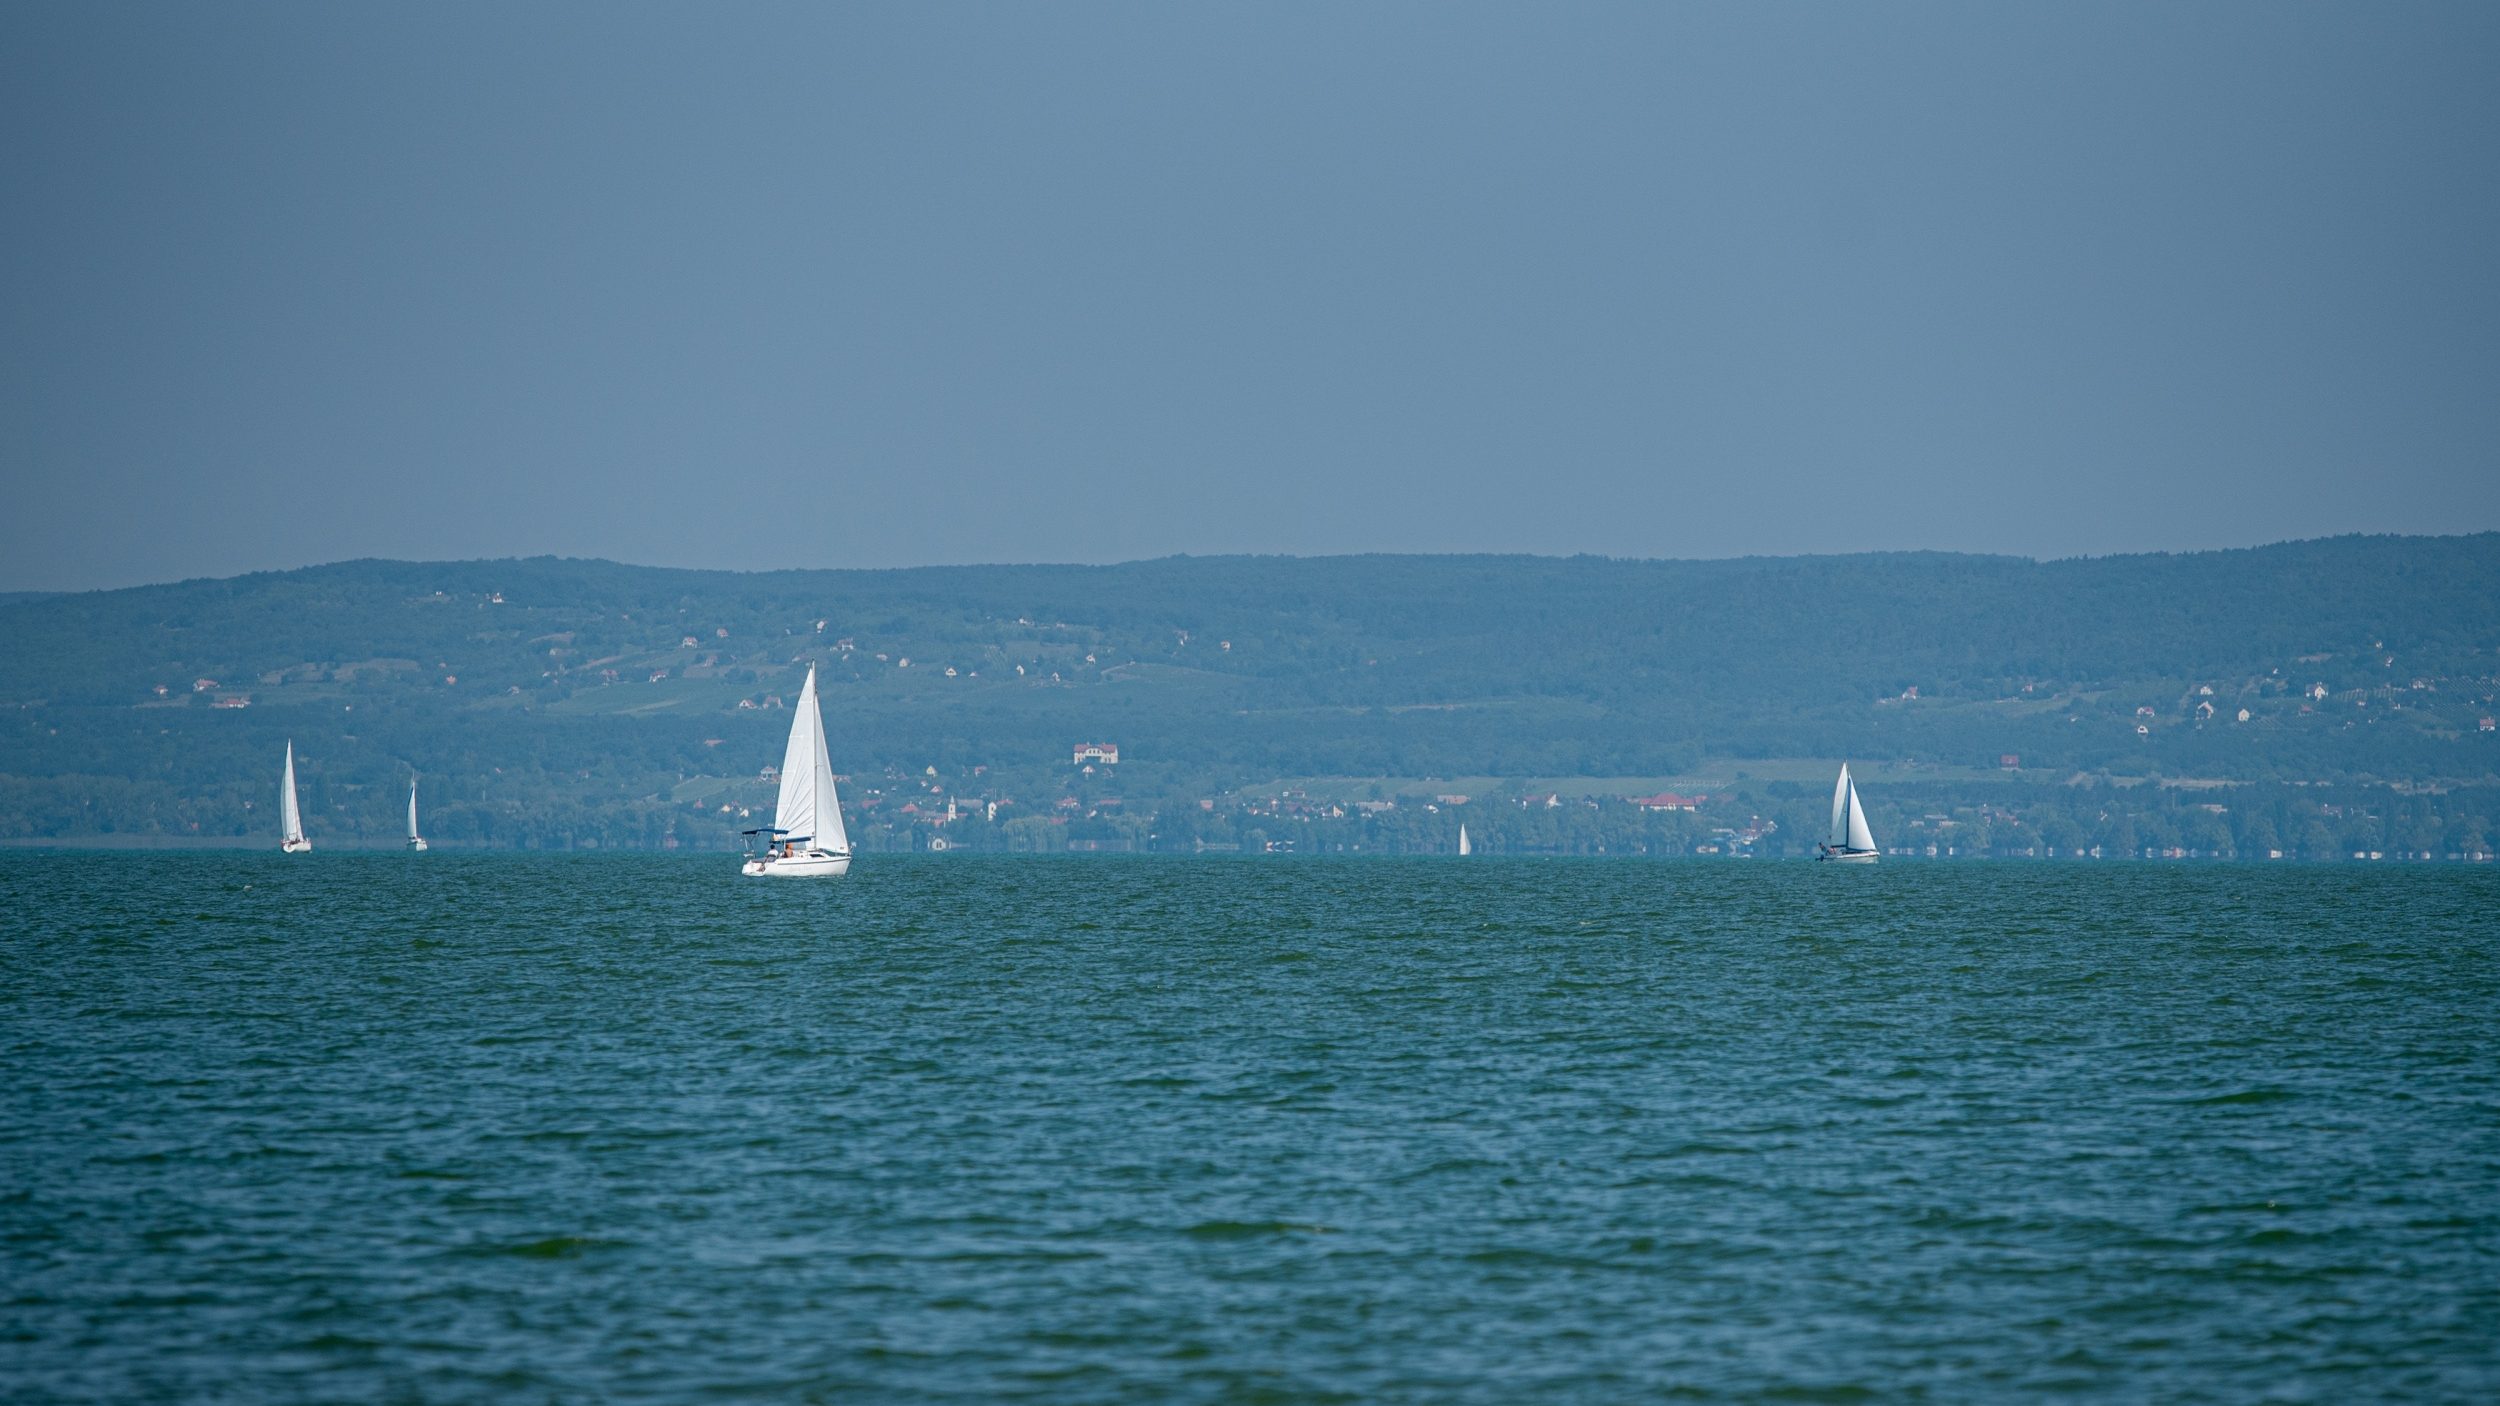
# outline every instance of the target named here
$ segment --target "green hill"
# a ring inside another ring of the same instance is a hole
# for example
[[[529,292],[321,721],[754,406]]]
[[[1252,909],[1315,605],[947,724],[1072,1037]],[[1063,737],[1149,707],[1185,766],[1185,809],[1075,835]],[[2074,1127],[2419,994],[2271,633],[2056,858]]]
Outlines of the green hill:
[[[2442,538],[2340,538],[2237,551],[2057,561],[1930,554],[1681,562],[1483,556],[1167,559],[1106,567],[1022,566],[738,574],[551,559],[450,563],[359,562],[213,581],[0,600],[0,837],[251,836],[265,829],[280,745],[295,740],[316,835],[387,840],[410,771],[424,775],[432,831],[453,844],[715,844],[734,831],[735,807],[761,802],[805,665],[820,664],[832,744],[869,830],[909,831],[901,804],[971,798],[1035,820],[1073,800],[1083,821],[1195,810],[1281,778],[1393,778],[1388,795],[1450,777],[1529,780],[1809,774],[1836,757],[1981,787],[2001,779],[2049,784],[2083,776],[2448,789],[2491,785],[2500,773],[2500,737],[2481,731],[2500,672],[2500,534]],[[1123,762],[1088,779],[1069,766],[1071,745],[1116,742]]]

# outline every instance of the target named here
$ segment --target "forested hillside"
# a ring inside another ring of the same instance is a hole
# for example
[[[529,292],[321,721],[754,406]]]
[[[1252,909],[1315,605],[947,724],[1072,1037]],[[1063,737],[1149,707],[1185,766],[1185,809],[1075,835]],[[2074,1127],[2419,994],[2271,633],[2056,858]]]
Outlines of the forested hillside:
[[[2409,792],[2490,785],[2500,773],[2500,736],[2484,729],[2500,672],[2500,535],[2445,538],[2345,538],[2224,552],[2057,561],[1927,554],[1688,562],[1510,557],[1177,558],[1107,567],[1024,566],[734,574],[551,559],[455,563],[360,562],[216,581],[0,600],[0,837],[251,836],[265,830],[281,745],[295,741],[316,838],[388,840],[409,774],[423,776],[436,835],[452,844],[719,844],[763,798],[804,668],[821,665],[829,735],[868,829],[908,836],[947,798],[1041,824],[1122,819],[1140,842],[1146,814],[1211,813],[1280,778],[1382,778],[1388,802],[1455,777],[1490,786],[1552,779],[1764,774],[1839,758],[1972,785],[2134,780],[2399,786]],[[1069,763],[1074,744],[1116,743],[1123,760],[1088,777]]]

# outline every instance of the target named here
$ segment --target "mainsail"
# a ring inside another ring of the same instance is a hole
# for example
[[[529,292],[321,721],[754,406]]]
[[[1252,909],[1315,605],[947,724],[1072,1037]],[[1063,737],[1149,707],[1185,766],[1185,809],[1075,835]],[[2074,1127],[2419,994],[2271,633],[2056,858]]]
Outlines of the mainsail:
[[[775,827],[793,840],[811,840],[815,848],[845,854],[849,849],[825,741],[816,684],[816,668],[811,665],[797,704],[781,773]]]
[[[282,843],[290,845],[298,843],[304,839],[297,793],[296,777],[290,740],[287,744],[282,785],[280,814],[282,831]]]
[[[417,782],[412,778],[408,804],[407,827],[407,839],[412,843],[420,839],[417,814]]]

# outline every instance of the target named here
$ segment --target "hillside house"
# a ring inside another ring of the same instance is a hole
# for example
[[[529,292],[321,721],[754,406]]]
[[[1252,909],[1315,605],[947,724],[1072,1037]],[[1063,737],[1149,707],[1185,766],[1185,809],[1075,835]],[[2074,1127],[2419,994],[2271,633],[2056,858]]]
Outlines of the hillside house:
[[[216,708],[237,709],[248,707],[251,703],[251,696],[244,694],[228,694],[216,698],[211,706]]]
[[[194,693],[206,692],[220,687],[218,680],[203,677],[195,680],[192,686]]]
[[[2020,769],[2020,754],[2001,754],[1998,764],[2002,770],[2014,771]]]
[[[2250,710],[2244,707],[2237,711],[2236,720],[2241,723],[2245,723],[2249,721],[2252,715]]]
[[[2141,705],[2135,711],[2136,716],[2140,718],[2150,718],[2156,716],[2156,711],[2151,705]]]
[[[2496,728],[2495,718],[2491,716],[2482,716],[2478,722],[2478,731],[2486,733],[2494,732]]]
[[[2326,685],[2322,682],[2316,682],[2306,692],[2306,696],[2313,700],[2322,700],[2326,698],[2328,693]]]
[[[1104,765],[1116,765],[1120,760],[1117,744],[1101,744],[1089,743],[1075,745],[1072,755],[1072,765],[1081,765],[1097,763]]]
[[[1695,812],[1706,800],[1706,796],[1689,796],[1671,792],[1662,792],[1650,796],[1628,798],[1643,811]]]
[[[2194,711],[2196,717],[2200,720],[2210,720],[2215,714],[2214,704],[2209,700],[2198,702]]]

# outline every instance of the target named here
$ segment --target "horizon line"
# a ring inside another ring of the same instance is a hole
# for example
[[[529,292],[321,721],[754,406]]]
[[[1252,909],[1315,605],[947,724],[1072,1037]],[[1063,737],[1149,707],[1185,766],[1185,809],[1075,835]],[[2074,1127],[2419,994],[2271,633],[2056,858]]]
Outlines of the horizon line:
[[[939,571],[1058,570],[1105,571],[1175,562],[1337,562],[1371,560],[1486,560],[1562,562],[1589,561],[1638,565],[1719,564],[1923,557],[2045,565],[2147,558],[2186,558],[2261,551],[2347,541],[2446,542],[2500,537],[2500,528],[2447,533],[2354,532],[2217,547],[2088,553],[2049,557],[1943,548],[1897,548],[1847,552],[1747,553],[1725,556],[1644,557],[1591,552],[1566,553],[1473,551],[1292,553],[1288,552],[1173,553],[1106,562],[1048,561],[933,562],[894,566],[798,566],[730,567],[666,565],[550,552],[531,555],[441,558],[364,556],[236,572],[139,581],[109,586],[0,590],[0,606],[71,597],[298,574],[365,565],[432,567],[551,563],[617,567],[630,570],[744,577],[804,574],[896,574]]]

